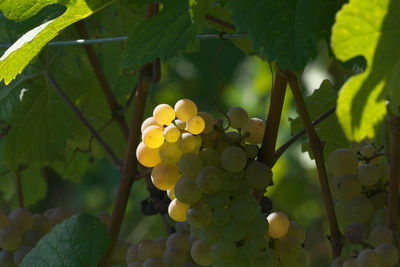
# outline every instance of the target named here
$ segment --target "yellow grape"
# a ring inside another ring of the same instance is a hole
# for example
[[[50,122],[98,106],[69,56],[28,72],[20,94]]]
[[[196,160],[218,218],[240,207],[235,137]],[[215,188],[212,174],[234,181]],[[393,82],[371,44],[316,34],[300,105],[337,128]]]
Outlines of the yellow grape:
[[[181,149],[179,147],[177,142],[173,143],[165,142],[159,149],[159,156],[164,163],[170,163],[168,164],[178,163],[179,160],[183,153]]]
[[[380,259],[379,257],[374,250],[370,249],[365,249],[358,255],[357,262],[357,266],[360,267],[370,267],[381,266],[380,263]]]
[[[200,116],[196,115],[189,118],[189,119],[187,122],[185,130],[195,135],[202,133],[205,127],[205,123],[204,119]]]
[[[141,260],[144,261],[149,258],[158,258],[162,257],[163,253],[163,250],[160,245],[156,242],[152,240],[148,239],[145,239],[141,241],[138,246],[138,255]]]
[[[183,153],[187,153],[195,151],[196,147],[197,147],[197,143],[195,138],[192,134],[188,133],[183,133],[181,137],[178,142],[178,145],[180,149]]]
[[[331,152],[329,156],[327,161],[329,169],[335,176],[341,176],[347,174],[353,174],[356,172],[358,165],[358,158],[356,153],[348,149],[342,149],[344,148],[340,149],[336,149],[335,151]]]
[[[174,121],[176,126],[181,130],[185,130],[186,126],[186,122],[182,121],[178,119],[177,119]]]
[[[206,112],[198,112],[198,114],[197,115],[202,117],[205,123],[205,127],[203,131],[206,134],[212,131],[214,127],[214,119],[212,115],[210,113]]]
[[[174,189],[168,189],[167,192],[167,194],[170,199],[170,200],[174,200],[176,197],[174,193]]]
[[[177,222],[181,222],[186,221],[186,213],[189,208],[189,205],[181,202],[176,199],[175,199],[170,202],[168,209],[169,216],[175,221]]]
[[[194,261],[198,264],[202,266],[207,266],[212,265],[213,261],[213,259],[211,255],[211,244],[210,244],[206,242],[201,239],[196,239],[193,243],[191,247],[191,255]]]
[[[161,146],[164,142],[164,137],[163,130],[161,127],[152,125],[152,126],[147,127],[143,132],[142,135],[142,139],[145,145],[150,148],[157,148]]]
[[[159,152],[161,149],[157,148],[150,148],[146,146],[142,141],[138,146],[136,152],[136,156],[138,160],[143,166],[148,167],[153,167],[157,165],[157,164],[161,162],[161,160]]]
[[[154,109],[153,114],[153,116],[156,121],[159,125],[169,125],[175,118],[175,112],[173,108],[170,105],[166,104],[160,104]]]
[[[262,120],[258,118],[249,118],[247,124],[243,127],[241,131],[242,135],[247,134],[250,136],[245,139],[251,144],[258,144],[262,143],[263,138],[265,130],[265,122]]]
[[[180,136],[181,136],[181,132],[179,128],[172,124],[171,124],[164,129],[163,133],[166,141],[172,143],[173,143],[179,140]]]
[[[385,226],[376,226],[370,233],[368,239],[368,243],[374,247],[376,247],[384,243],[392,243],[393,239],[393,233],[390,228],[389,228]]]
[[[184,122],[186,122],[193,116],[197,115],[198,110],[196,105],[192,100],[188,99],[182,99],[177,102],[176,103],[174,108],[176,115],[178,119]]]
[[[239,107],[232,107],[227,113],[227,114],[230,119],[230,127],[234,128],[235,129],[239,129],[245,127],[248,122],[248,113],[243,108]]]
[[[167,190],[173,188],[175,184],[179,179],[181,175],[178,166],[175,164],[169,164],[161,162],[152,169],[151,175],[151,179],[155,187],[156,187],[161,190]]]
[[[156,126],[162,126],[158,124],[157,123],[154,117],[150,117],[143,121],[143,122],[141,126],[141,132],[143,133],[144,130],[148,127],[153,125]]]
[[[268,229],[270,237],[278,239],[286,235],[289,229],[290,224],[289,220],[286,215],[280,212],[275,212],[268,215],[267,219],[269,223],[269,227]]]

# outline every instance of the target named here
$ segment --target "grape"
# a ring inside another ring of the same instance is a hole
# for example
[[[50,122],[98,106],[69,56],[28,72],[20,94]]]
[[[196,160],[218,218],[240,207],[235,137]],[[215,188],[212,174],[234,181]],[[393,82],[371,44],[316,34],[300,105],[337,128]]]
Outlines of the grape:
[[[190,119],[189,118],[196,115],[198,111],[196,104],[191,100],[189,99],[182,99],[178,101],[177,101],[174,108],[176,115],[178,119],[183,121],[186,122]]]
[[[262,120],[258,118],[249,118],[247,124],[243,127],[241,131],[242,135],[249,134],[249,135],[250,136],[245,139],[251,144],[258,144],[262,143],[263,138],[265,130],[265,122]]]
[[[142,141],[138,146],[136,152],[136,156],[138,160],[143,166],[148,167],[153,167],[157,165],[161,160],[159,153],[159,150],[161,153],[161,147],[160,149],[156,148],[157,149],[148,148]]]
[[[0,229],[8,225],[9,224],[7,216],[3,214],[0,212]]]
[[[143,263],[142,267],[165,267],[165,264],[164,264],[162,259],[156,258],[149,258]]]
[[[239,144],[237,143],[239,143],[244,146],[245,144],[245,140],[243,139],[242,141],[242,138],[240,134],[238,132],[234,131],[228,131],[230,132],[226,132],[226,135],[229,140],[233,143]]]
[[[398,262],[399,258],[399,253],[397,249],[393,244],[389,243],[383,243],[378,246],[375,249],[376,254],[379,256],[381,263],[382,266],[392,266],[396,264]]]
[[[239,184],[232,194],[234,196],[247,195],[251,193],[252,189],[252,188],[247,181],[247,180],[240,179],[239,182]]]
[[[305,240],[306,236],[306,232],[303,226],[299,223],[294,221],[290,221],[289,228],[287,233],[286,236],[292,236],[296,238],[300,243],[303,243]]]
[[[152,125],[148,127],[143,131],[142,136],[143,143],[149,148],[159,148],[164,142],[164,137],[163,130],[161,127]]]
[[[33,224],[33,218],[31,213],[27,210],[23,208],[17,208],[11,212],[8,217],[8,219],[9,223],[13,225],[22,233],[26,232],[27,231],[32,228]]]
[[[200,151],[200,157],[201,157],[203,161],[205,166],[211,166],[218,167],[220,164],[220,153],[214,149],[210,148],[205,148]]]
[[[201,136],[199,135],[195,135],[196,147],[194,152],[197,156],[198,155],[203,143],[203,140]]]
[[[365,226],[359,223],[354,223],[347,226],[345,232],[346,237],[348,238],[351,243],[359,243],[366,239],[367,230]]]
[[[156,126],[161,126],[163,125],[159,125],[156,121],[154,117],[150,117],[143,121],[143,122],[141,126],[141,132],[143,133],[144,130],[148,127],[153,125]]]
[[[153,116],[158,125],[169,125],[175,118],[175,112],[173,108],[170,105],[166,104],[158,104],[160,105],[156,106],[153,112]]]
[[[235,220],[231,220],[228,224],[223,227],[222,232],[223,238],[230,241],[235,242],[236,242],[244,238],[245,237],[246,229],[244,224]]]
[[[369,223],[371,228],[374,228],[378,226],[385,225],[386,223],[387,214],[387,210],[386,206],[375,211],[373,217]]]
[[[222,207],[218,207],[220,208],[217,208],[213,211],[212,220],[213,223],[219,226],[223,226],[230,222],[231,218],[230,213],[227,208]]]
[[[222,208],[226,206],[229,200],[229,196],[227,192],[223,191],[219,191],[214,194],[210,194],[206,196],[205,200],[207,204],[208,204],[214,209],[218,208]]]
[[[222,228],[221,227],[211,223],[209,225],[204,228],[200,229],[200,236],[202,240],[211,244],[218,240],[222,237],[222,233],[221,232]]]
[[[357,266],[360,267],[379,267],[380,265],[380,261],[379,257],[374,250],[370,249],[365,249],[358,255],[357,262]]]
[[[344,256],[343,256],[339,256],[335,258],[334,258],[332,262],[331,267],[342,267],[344,261],[345,261],[349,258]]]
[[[181,222],[186,220],[186,213],[189,207],[189,205],[182,203],[176,199],[175,199],[171,201],[168,208],[168,213],[169,215],[174,221]]]
[[[246,231],[246,236],[251,237],[261,236],[265,236],[267,234],[268,230],[268,226],[267,221],[265,217],[262,213],[259,212],[252,221],[251,221],[247,224]]]
[[[186,122],[182,121],[178,119],[177,118],[174,122],[176,126],[177,127],[181,130],[185,130],[186,126]]]
[[[246,172],[246,179],[251,186],[255,189],[260,190],[265,190],[266,187],[271,184],[273,175],[271,170],[268,166],[261,162],[255,161],[257,162],[253,162],[247,167]]]
[[[390,175],[390,168],[388,166],[380,165],[379,165],[381,180],[383,183],[387,183],[385,182],[389,181]]]
[[[33,220],[33,224],[32,229],[37,231],[41,233],[43,235],[51,231],[52,227],[52,225],[49,219],[43,215],[41,214],[35,214],[32,216]]]
[[[256,257],[261,257],[265,255],[267,250],[268,250],[268,245],[267,240],[263,237],[265,236],[258,236],[254,237],[246,238],[244,248],[248,251],[251,256]]]
[[[154,243],[155,241],[158,245],[159,244],[163,251],[165,251],[167,244],[167,242],[168,238],[166,237],[159,237],[155,239],[154,238]]]
[[[116,244],[111,256],[111,260],[112,264],[120,264],[125,263],[127,252],[130,246],[130,243],[120,238],[116,243]]]
[[[270,237],[278,239],[286,235],[289,229],[290,224],[289,220],[286,215],[280,212],[276,212],[269,214],[267,218],[269,224],[269,228],[268,229]]]
[[[242,148],[236,147],[228,147],[228,148],[224,150],[221,156],[221,164],[224,169],[231,172],[238,172],[242,170],[243,170],[246,165],[247,161],[247,157],[246,154]]]
[[[360,151],[360,154],[367,158],[372,157],[377,150],[373,145],[369,144],[368,144],[364,146],[363,146]]]
[[[195,226],[193,227],[202,228],[206,227],[211,221],[212,219],[212,211],[208,204],[204,202],[198,202],[190,207],[187,212],[187,220],[189,224]]]
[[[337,176],[341,176],[347,174],[353,174],[356,172],[358,165],[358,161],[357,154],[352,151],[348,149],[338,149],[332,152],[331,152],[328,158],[328,166],[333,175]]]
[[[380,172],[379,168],[374,165],[370,164],[364,164],[360,166],[359,166],[357,170],[357,177],[361,184],[366,185],[372,185],[376,183],[380,178]]]
[[[304,250],[301,250],[299,255],[295,258],[281,258],[281,267],[294,267],[292,266],[299,267],[305,267],[309,266],[307,254]]]
[[[227,113],[227,114],[230,119],[230,127],[237,129],[243,128],[247,125],[248,121],[248,116],[247,111],[240,107],[231,107]]]
[[[175,164],[168,164],[161,162],[152,169],[151,175],[151,179],[154,186],[161,190],[167,190],[173,188],[174,186],[180,178],[181,176],[178,166]]]
[[[335,177],[337,176],[331,178],[330,182],[330,186],[332,191],[332,195],[336,198],[339,199],[350,200],[355,197],[361,194],[362,189],[362,185],[361,184],[354,175],[342,175],[344,176]]]
[[[207,167],[202,168],[196,177],[196,183],[200,190],[204,193],[209,194],[218,192],[221,188],[223,184],[224,177],[221,171],[215,167],[209,166],[205,166]]]
[[[342,267],[357,267],[357,260],[355,259],[348,259],[344,261]]]
[[[254,219],[257,214],[259,210],[259,206],[257,201],[250,195],[241,195],[239,196],[238,196],[233,199],[229,208],[231,213],[232,217],[237,220],[244,223],[247,223]]]
[[[375,210],[377,210],[383,207],[384,207],[387,202],[388,198],[388,193],[385,191],[383,191],[373,195],[370,200],[371,200],[372,203]]]
[[[226,191],[231,192],[235,190],[238,187],[239,183],[239,178],[237,174],[237,173],[224,172],[224,182],[222,185],[222,189]]]
[[[163,251],[160,245],[156,242],[152,240],[148,239],[143,239],[138,245],[138,257],[143,261],[144,261],[149,258],[158,258],[162,257],[163,253]]]
[[[227,263],[231,261],[232,261],[235,256],[237,248],[236,247],[235,243],[232,242],[224,239],[219,239],[219,240],[213,243],[211,247],[211,255],[214,261],[216,262]]]
[[[35,246],[35,244],[39,241],[42,236],[42,234],[38,231],[34,230],[30,230],[23,234],[23,243],[24,245]]]
[[[177,142],[173,143],[166,142],[159,148],[159,152],[160,162],[162,159],[163,163],[175,164],[178,163],[179,160],[183,153],[181,149],[179,147]],[[150,167],[153,167],[159,163],[157,162],[158,163],[153,166]]]
[[[368,221],[373,215],[374,210],[371,201],[366,197],[362,195],[357,197],[356,197],[349,201],[347,207],[350,211],[350,212],[353,222],[364,223]]]
[[[102,223],[106,225],[108,228],[111,222],[111,216],[108,212],[104,211],[102,211],[100,212],[96,215],[99,219],[101,222]]]
[[[204,119],[200,116],[196,115],[189,118],[189,120],[187,121],[185,130],[189,132],[194,135],[196,135],[202,133],[205,127],[205,123]]]
[[[280,258],[290,258],[294,259],[296,258],[300,255],[301,251],[301,243],[293,236],[287,236],[287,235],[277,240],[275,244],[275,249],[276,255]]]
[[[203,162],[201,158],[197,155],[193,153],[184,153],[179,160],[178,165],[180,172],[184,175],[192,177],[195,177],[199,171],[203,168]]]
[[[258,155],[259,149],[257,145],[252,144],[248,144],[246,145],[245,146],[245,151],[248,158],[253,158],[253,159],[257,157]]]
[[[138,249],[139,245],[137,244],[132,244],[129,248],[126,255],[126,262],[128,263],[132,263],[137,262],[142,260],[139,258]]]
[[[172,200],[176,198],[174,191],[174,189],[168,189],[167,192],[167,194],[170,200]]]
[[[180,233],[184,235],[189,235],[190,233],[190,225],[185,221],[183,222],[176,222],[175,226],[176,232]]]
[[[178,200],[183,203],[188,204],[193,204],[197,202],[201,199],[202,195],[201,191],[198,188],[194,179],[184,176],[176,182],[174,190],[175,195]]]
[[[15,226],[11,225],[10,225],[0,229],[0,247],[5,250],[9,251],[13,251],[17,249],[22,243],[22,236],[21,234]]]
[[[186,253],[182,251],[182,250],[176,247],[167,247],[167,248],[163,254],[163,258],[164,262],[167,267],[180,267],[187,261],[187,257]]]
[[[213,130],[214,126],[214,119],[212,115],[207,112],[198,112],[198,116],[201,116],[203,119],[205,123],[205,127],[203,131],[203,133],[207,134]]]
[[[54,211],[52,218],[53,218],[53,224],[59,224],[63,222],[66,219],[72,216],[73,214],[68,208],[64,207],[60,206],[62,207],[57,207]]]
[[[173,143],[178,141],[181,135],[181,130],[180,132],[179,128],[172,124],[170,125],[169,125],[164,129],[163,134],[167,142]]]
[[[142,267],[143,266],[142,262],[133,262],[131,263],[130,263],[126,266],[129,267]]]
[[[1,250],[0,253],[0,266],[3,267],[17,267],[17,266],[14,261],[13,257],[13,253],[5,250]]]
[[[343,200],[336,202],[336,206],[335,211],[338,219],[344,223],[348,224],[353,222],[351,211],[348,206],[348,201]]]
[[[198,239],[193,242],[191,249],[191,255],[194,261],[198,264],[202,266],[207,266],[212,264],[213,263],[213,259],[211,255],[211,245],[208,243],[200,239]]]
[[[194,136],[192,134],[188,133],[183,133],[178,141],[178,145],[180,150],[184,153],[188,153],[193,152],[196,148],[196,140]]]
[[[190,243],[188,238],[184,235],[180,233],[173,233],[168,237],[166,245],[168,247],[176,247],[180,249],[184,252],[188,252],[190,248]]]
[[[372,229],[368,238],[368,243],[374,247],[376,247],[384,243],[392,243],[393,239],[393,234],[391,230],[388,227],[384,226],[378,226]]]
[[[190,225],[190,235],[196,238],[200,238],[200,228],[195,227],[192,225]]]
[[[31,246],[21,246],[15,251],[13,257],[15,264],[20,265],[22,263],[23,259],[30,251],[33,247]]]

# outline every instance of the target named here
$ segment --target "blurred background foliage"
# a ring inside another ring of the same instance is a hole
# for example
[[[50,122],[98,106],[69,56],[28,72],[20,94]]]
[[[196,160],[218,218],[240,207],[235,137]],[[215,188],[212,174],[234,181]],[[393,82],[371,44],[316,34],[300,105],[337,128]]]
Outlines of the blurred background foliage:
[[[153,108],[160,103],[174,104],[180,98],[190,98],[197,103],[200,111],[208,111],[216,117],[222,116],[213,105],[220,89],[214,68],[217,52],[221,48],[217,64],[217,71],[222,80],[223,90],[217,106],[226,111],[233,106],[240,106],[246,109],[251,117],[266,118],[275,67],[255,56],[248,56],[231,42],[218,40],[197,40],[188,47],[187,52],[162,64],[162,80],[151,88],[148,98],[145,117],[151,116]],[[119,181],[119,174],[95,141],[89,146],[90,135],[73,115],[69,117],[71,125],[66,160],[69,164],[52,163],[35,169],[31,166],[22,172],[24,192],[28,208],[35,212],[41,212],[52,207],[66,206],[76,212],[85,211],[95,214],[103,210],[111,212]],[[312,266],[329,266],[330,249],[327,237],[329,230],[315,168],[307,153],[302,153],[300,145],[304,137],[289,149],[274,167],[274,184],[266,194],[273,200],[273,210],[285,212],[291,220],[298,221],[306,227],[308,234],[305,244]],[[107,124],[110,118],[110,113],[106,106],[105,101],[82,46],[47,47],[37,59],[32,68],[49,70],[61,86],[75,102],[97,130]],[[114,5],[85,20],[91,38],[121,36],[132,30],[144,19],[142,10],[136,7],[129,1],[121,1]],[[149,196],[144,179],[134,183],[121,234],[131,242],[166,235],[166,229],[161,215],[143,216],[140,207],[140,202]],[[121,69],[119,66],[124,43],[106,43],[94,45],[112,89],[120,102],[125,104],[134,87],[139,68]],[[319,56],[307,66],[302,77],[304,95],[310,95],[324,79],[330,79],[336,88],[340,87],[345,69],[331,62],[327,45],[322,42]],[[17,206],[15,178],[12,172],[2,171],[0,157],[0,210],[6,214]],[[290,126],[289,119],[297,117],[294,103],[288,89],[278,139],[278,146],[290,138]],[[121,158],[124,154],[125,142],[114,122],[101,133]],[[22,26],[8,25],[2,20],[0,31],[0,42],[14,42],[18,36],[27,30]],[[70,27],[56,38],[59,40],[80,39],[74,27]],[[24,85],[28,91],[37,84],[28,81]],[[126,111],[126,117],[130,122],[130,105]],[[0,150],[3,150],[5,141],[1,139]],[[214,29],[208,28],[204,32],[215,33]]]

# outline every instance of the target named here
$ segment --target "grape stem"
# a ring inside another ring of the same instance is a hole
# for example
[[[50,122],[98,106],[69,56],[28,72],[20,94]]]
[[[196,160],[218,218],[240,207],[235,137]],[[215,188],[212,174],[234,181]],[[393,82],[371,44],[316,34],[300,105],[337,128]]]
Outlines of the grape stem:
[[[236,31],[236,27],[232,24],[230,23],[213,16],[212,16],[208,14],[205,16],[205,20],[206,19],[209,21],[224,27],[229,29],[233,31]]]
[[[122,108],[117,101],[106,78],[99,61],[94,50],[93,45],[89,44],[85,44],[84,48],[91,64],[93,70],[98,80],[106,99],[112,115],[112,119],[116,121],[123,135],[126,140],[128,138],[129,130],[128,126],[124,117],[122,114]],[[79,21],[75,23],[75,25],[77,30],[79,34],[81,39],[88,39],[89,35],[85,25],[84,21]]]
[[[329,239],[331,243],[333,259],[340,256],[343,245],[342,240],[342,236],[339,229],[334,208],[331,194],[328,183],[323,154],[323,145],[316,132],[312,123],[312,121],[308,112],[303,98],[301,94],[297,78],[295,74],[288,70],[283,71],[285,72],[287,78],[298,109],[298,113],[303,123],[309,139],[310,147],[314,156],[315,160],[320,184],[323,196],[323,199],[330,227],[330,235]]]

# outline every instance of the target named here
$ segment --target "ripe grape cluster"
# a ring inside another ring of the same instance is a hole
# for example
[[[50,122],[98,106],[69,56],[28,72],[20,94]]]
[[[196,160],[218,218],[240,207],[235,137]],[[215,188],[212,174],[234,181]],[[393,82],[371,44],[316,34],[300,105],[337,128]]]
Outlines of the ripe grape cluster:
[[[137,158],[144,167],[152,167],[151,179],[155,187],[166,191],[171,200],[167,213],[176,223],[177,232],[166,239],[146,240],[132,246],[129,250],[127,257],[128,266],[164,266],[168,267],[195,266],[279,266],[307,266],[307,257],[301,245],[305,238],[304,228],[298,223],[290,222],[283,213],[271,213],[267,220],[258,203],[251,193],[255,190],[264,190],[272,184],[272,171],[268,166],[257,160],[259,145],[262,141],[265,128],[264,120],[256,118],[249,118],[247,112],[239,107],[231,108],[227,113],[231,131],[224,130],[222,118],[215,120],[208,112],[199,112],[195,103],[188,99],[182,99],[175,104],[174,108],[166,104],[160,104],[154,109],[153,116],[145,120],[142,125],[142,140],[137,149]]]
[[[398,266],[399,256],[398,249],[393,245],[394,239],[393,233],[389,228],[385,226],[387,211],[388,184],[389,174],[388,167],[382,163],[382,156],[377,148],[372,144],[365,143],[359,146],[356,151],[341,148],[334,151],[328,156],[328,167],[333,176],[330,179],[330,185],[332,194],[336,202],[336,212],[338,220],[343,224],[344,232],[346,239],[350,245],[358,244],[358,249],[353,250],[351,255],[337,257],[332,263],[332,267],[348,267],[355,266],[359,267],[378,266]]]

